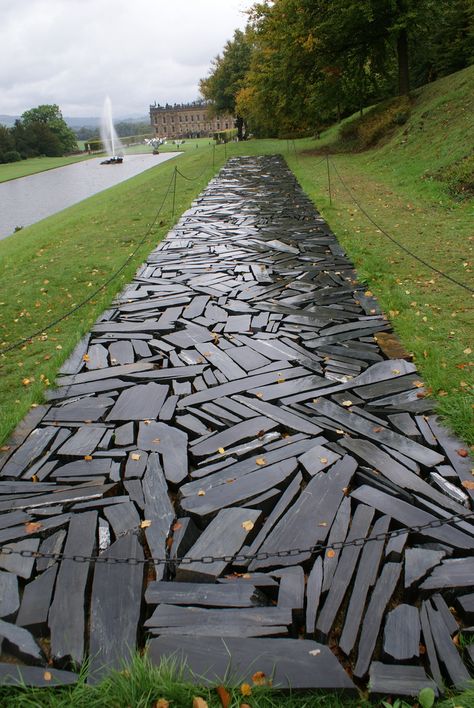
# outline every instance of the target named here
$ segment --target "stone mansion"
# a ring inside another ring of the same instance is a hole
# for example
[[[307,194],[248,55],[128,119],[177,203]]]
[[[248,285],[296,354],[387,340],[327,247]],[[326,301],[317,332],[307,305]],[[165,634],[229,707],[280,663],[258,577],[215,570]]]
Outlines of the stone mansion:
[[[161,106],[156,104],[150,106],[150,114],[151,124],[156,138],[191,138],[206,137],[216,132],[234,128],[234,117],[230,115],[223,115],[215,117],[209,117],[206,102],[197,102],[192,103]]]

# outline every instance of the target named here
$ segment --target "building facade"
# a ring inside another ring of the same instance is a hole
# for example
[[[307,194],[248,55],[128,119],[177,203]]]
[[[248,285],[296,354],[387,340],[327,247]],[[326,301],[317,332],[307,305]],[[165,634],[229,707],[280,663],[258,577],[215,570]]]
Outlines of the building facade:
[[[150,118],[155,137],[164,139],[207,137],[216,132],[234,128],[235,121],[232,115],[225,115],[209,118],[206,102],[196,102],[189,104],[179,104],[162,106],[155,104],[150,106]]]

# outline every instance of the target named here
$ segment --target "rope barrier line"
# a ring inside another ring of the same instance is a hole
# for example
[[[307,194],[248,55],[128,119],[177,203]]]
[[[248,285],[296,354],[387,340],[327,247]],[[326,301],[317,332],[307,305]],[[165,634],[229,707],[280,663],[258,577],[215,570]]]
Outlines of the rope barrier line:
[[[244,563],[254,560],[263,560],[290,557],[317,553],[330,550],[341,550],[349,546],[364,547],[368,542],[381,541],[409,533],[421,533],[424,529],[435,528],[440,528],[452,522],[460,521],[474,517],[474,510],[465,514],[455,514],[444,519],[436,519],[421,525],[401,527],[395,530],[366,537],[361,537],[345,542],[335,542],[331,544],[317,544],[306,549],[297,548],[268,552],[264,551],[253,554],[235,554],[223,556],[204,556],[197,558],[192,558],[187,556],[171,558],[117,558],[101,555],[84,556],[78,553],[68,557],[63,553],[43,553],[38,551],[24,550],[18,550],[5,546],[0,548],[0,553],[7,555],[18,555],[28,558],[43,558],[58,561],[67,561],[83,563],[101,563],[143,565],[168,565],[173,567],[177,564],[187,565],[194,563],[210,564],[216,562],[237,563]]]
[[[65,313],[29,335],[0,350],[0,355],[7,353],[47,331],[61,322],[76,312],[89,302],[118,277],[131,261],[141,246],[143,245],[150,234],[160,215],[172,186],[175,176],[175,171],[172,176],[163,199],[149,227],[132,252],[117,270],[103,283],[91,293],[88,297],[84,299]]]
[[[376,222],[355,197],[352,191],[346,183],[339,172],[334,162],[331,158],[328,158],[334,169],[341,183],[346,190],[350,197],[360,210],[373,225],[384,235],[406,253],[415,259],[429,269],[441,276],[449,280],[455,284],[463,288],[469,292],[474,293],[474,288],[470,287],[429,263],[409,249],[392,236]]]

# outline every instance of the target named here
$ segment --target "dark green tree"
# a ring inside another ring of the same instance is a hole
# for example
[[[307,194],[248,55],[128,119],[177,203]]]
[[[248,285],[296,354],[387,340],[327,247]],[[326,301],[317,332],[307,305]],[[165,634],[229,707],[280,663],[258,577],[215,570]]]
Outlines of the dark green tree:
[[[245,125],[245,116],[236,113],[236,101],[238,93],[242,89],[246,75],[250,65],[251,47],[249,36],[240,30],[235,30],[233,39],[228,41],[225,46],[222,55],[218,55],[213,61],[210,75],[200,80],[200,89],[204,98],[210,102],[210,111],[215,115],[229,113],[235,116],[239,140],[244,139]]]
[[[44,104],[23,113],[21,117],[21,121],[26,130],[31,129],[36,125],[44,126],[54,135],[57,140],[51,139],[45,129],[34,128],[50,146],[49,150],[54,150],[54,154],[64,154],[78,149],[74,132],[67,125],[58,106],[54,104]],[[43,154],[51,154],[47,152],[39,151]]]

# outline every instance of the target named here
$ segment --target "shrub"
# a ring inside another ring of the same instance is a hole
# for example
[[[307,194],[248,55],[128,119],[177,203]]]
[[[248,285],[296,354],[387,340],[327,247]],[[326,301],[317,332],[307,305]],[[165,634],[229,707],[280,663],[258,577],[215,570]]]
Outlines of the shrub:
[[[3,162],[6,163],[10,163],[18,161],[20,161],[22,158],[19,152],[15,150],[10,150],[3,153]]]
[[[355,150],[364,150],[373,146],[383,138],[390,134],[395,127],[407,122],[410,112],[410,100],[406,97],[399,97],[379,104],[371,109],[364,115],[344,123],[339,130],[340,140],[348,144]]]

